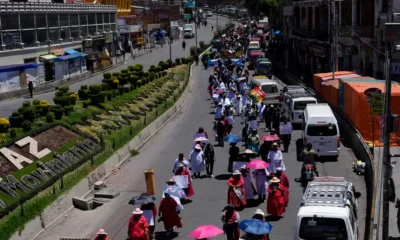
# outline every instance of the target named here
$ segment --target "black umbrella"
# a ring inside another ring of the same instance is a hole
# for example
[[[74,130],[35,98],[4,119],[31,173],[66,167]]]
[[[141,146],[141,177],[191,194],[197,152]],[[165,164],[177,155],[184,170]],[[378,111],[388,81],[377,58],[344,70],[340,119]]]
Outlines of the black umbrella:
[[[133,197],[129,202],[129,204],[134,205],[139,205],[152,203],[157,199],[152,195],[150,195],[146,193],[143,193],[139,196]]]

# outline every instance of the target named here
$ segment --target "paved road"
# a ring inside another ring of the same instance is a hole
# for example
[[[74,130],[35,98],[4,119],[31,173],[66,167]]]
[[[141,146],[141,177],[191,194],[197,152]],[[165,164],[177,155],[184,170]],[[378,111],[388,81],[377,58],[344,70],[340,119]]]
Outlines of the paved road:
[[[116,72],[127,67],[127,66],[137,64],[143,64],[144,69],[148,69],[151,65],[157,65],[159,61],[164,61],[169,59],[170,54],[169,45],[165,45],[161,48],[158,48],[151,53],[143,55],[135,59],[130,58],[126,61],[126,65],[119,66],[111,71]],[[0,118],[3,117],[7,118],[22,105],[23,102],[32,99],[19,98],[11,100],[4,100],[0,102]],[[174,62],[176,57],[188,57],[190,52],[190,47],[195,45],[195,38],[189,39],[185,39],[187,45],[185,50],[182,49],[182,39],[173,42],[171,49],[172,49],[172,59]],[[198,37],[198,43],[203,40],[206,44],[212,39],[213,33],[211,30],[211,25],[216,26],[216,17],[214,16],[205,29],[202,25],[201,29],[197,29]],[[103,74],[98,75],[83,81],[72,84],[70,86],[71,91],[77,92],[80,88],[81,85],[87,85],[99,83],[103,80]],[[34,99],[47,100],[52,102],[54,95],[54,91],[46,93],[34,95]],[[218,25],[223,27],[229,20],[224,17],[218,17]],[[217,30],[215,26],[213,30]]]
[[[157,193],[158,198],[166,182],[171,176],[172,165],[178,154],[182,151],[186,157],[192,146],[192,136],[201,124],[210,135],[212,131],[213,115],[210,113],[214,110],[206,92],[207,82],[210,70],[206,70],[196,67],[193,76],[195,81],[192,90],[190,99],[178,115],[140,150],[140,154],[134,157],[122,168],[121,172],[114,175],[107,180],[108,189],[121,190],[121,195],[105,205],[93,211],[85,212],[74,210],[38,239],[49,240],[56,239],[60,237],[82,237],[93,236],[99,228],[105,228],[111,239],[125,240],[127,231],[127,222],[134,207],[126,204],[134,194],[133,189],[139,190],[142,181],[138,180],[143,174],[142,169],[154,167]],[[215,179],[194,179],[194,186],[195,193],[192,203],[185,205],[185,209],[181,214],[183,222],[183,228],[176,230],[179,234],[175,239],[190,239],[187,235],[197,226],[205,224],[213,224],[221,227],[220,217],[221,209],[226,205],[227,197],[227,181],[228,147],[223,148],[217,146],[217,159],[215,167]],[[271,239],[287,240],[293,237],[296,216],[302,198],[302,188],[292,180],[298,176],[301,164],[296,161],[295,146],[294,141],[302,136],[298,130],[293,133],[293,141],[290,147],[289,153],[283,153],[285,163],[287,167],[287,174],[291,182],[290,193],[290,203],[283,218],[276,222],[270,222],[274,226]],[[318,163],[318,169],[322,175],[339,176],[344,176],[355,184],[362,193],[366,193],[363,178],[357,176],[351,172],[351,165],[355,157],[350,150],[342,146],[341,154],[337,162]],[[242,219],[250,218],[253,214],[257,207],[244,209],[240,214]],[[166,239],[163,233],[163,225],[159,223],[156,227],[156,239]],[[360,215],[364,216],[366,201],[364,195],[360,201],[361,209]],[[237,118],[233,131],[235,133],[239,133],[242,127]],[[266,212],[266,203],[257,206]],[[266,134],[263,129],[259,129],[261,137]],[[226,239],[223,235],[215,239]],[[364,220],[360,219],[361,226]],[[362,227],[360,233],[364,232]]]

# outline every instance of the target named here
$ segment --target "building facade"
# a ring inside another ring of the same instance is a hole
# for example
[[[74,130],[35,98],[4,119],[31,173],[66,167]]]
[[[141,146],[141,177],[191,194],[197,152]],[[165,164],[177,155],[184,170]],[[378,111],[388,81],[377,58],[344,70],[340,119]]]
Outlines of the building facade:
[[[116,7],[117,9],[117,17],[119,18],[130,14],[131,12],[131,1],[129,0],[84,0],[88,3],[95,3],[107,5],[112,5]]]
[[[285,0],[282,9],[283,12],[281,21],[284,23],[285,30],[284,32],[287,37],[288,54],[292,54],[289,58],[294,60],[306,73],[328,72],[334,70],[333,58],[337,62],[336,70],[344,70],[355,71],[359,74],[378,77],[382,77],[383,72],[381,44],[383,33],[381,25],[384,24],[383,13],[388,11],[384,4],[391,0],[378,1],[370,0],[345,0],[341,1],[325,0],[315,0],[299,1]]]
[[[63,50],[74,49],[82,52],[82,40],[89,38],[111,34],[117,30],[116,25],[116,7],[108,5],[80,4],[66,4],[52,3],[30,2],[0,2],[0,65],[20,64],[24,63],[37,62],[40,55],[50,54],[63,55]]]

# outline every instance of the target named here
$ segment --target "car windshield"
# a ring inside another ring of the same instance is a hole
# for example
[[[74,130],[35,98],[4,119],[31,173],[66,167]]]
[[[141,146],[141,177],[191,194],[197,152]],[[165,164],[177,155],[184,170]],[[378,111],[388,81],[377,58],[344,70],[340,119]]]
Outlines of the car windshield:
[[[337,125],[329,124],[309,124],[307,130],[307,135],[310,136],[334,136],[338,134],[338,132],[336,126]]]
[[[299,237],[300,239],[311,240],[347,240],[348,238],[345,224],[344,220],[340,219],[332,218],[319,218],[303,217],[300,224]]]
[[[278,92],[278,87],[276,85],[272,84],[270,85],[262,85],[261,90],[265,93],[274,93]]]
[[[267,69],[271,69],[271,64],[269,63],[260,63],[260,67]]]
[[[191,32],[191,30],[184,30],[185,33]]]
[[[294,110],[305,110],[305,109],[308,103],[309,104],[314,104],[317,102],[315,101],[298,101],[294,102]]]

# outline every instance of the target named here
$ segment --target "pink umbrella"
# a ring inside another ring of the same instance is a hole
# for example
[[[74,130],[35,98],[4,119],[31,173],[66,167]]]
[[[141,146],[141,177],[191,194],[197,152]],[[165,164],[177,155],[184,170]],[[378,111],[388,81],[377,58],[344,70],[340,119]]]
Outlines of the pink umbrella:
[[[224,233],[221,229],[215,226],[211,225],[204,225],[197,227],[194,231],[187,235],[196,239],[201,239],[214,237],[220,235]]]
[[[270,165],[262,160],[257,159],[250,161],[246,166],[247,168],[256,169],[264,169],[270,167],[268,166]]]
[[[208,139],[204,137],[198,137],[194,139],[194,142],[197,142],[208,141]]]
[[[278,141],[280,140],[278,136],[276,135],[267,135],[265,136],[264,136],[260,139],[263,141],[270,141],[270,142],[274,141]]]

